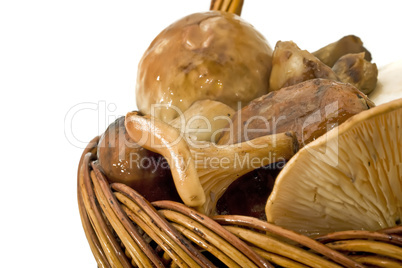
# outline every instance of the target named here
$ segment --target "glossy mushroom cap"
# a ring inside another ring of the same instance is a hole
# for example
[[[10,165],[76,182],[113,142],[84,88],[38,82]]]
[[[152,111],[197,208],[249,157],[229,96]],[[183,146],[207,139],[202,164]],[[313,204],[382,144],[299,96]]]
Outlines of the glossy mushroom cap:
[[[151,114],[157,118],[167,122],[177,117],[178,113],[183,112],[193,103],[198,100],[207,99],[218,100],[237,110],[238,102],[244,105],[253,99],[268,92],[272,50],[264,37],[252,26],[234,14],[217,11],[191,14],[174,23],[161,32],[153,41],[143,56],[139,64],[136,91],[137,106],[143,114]],[[152,112],[152,104],[157,104]]]

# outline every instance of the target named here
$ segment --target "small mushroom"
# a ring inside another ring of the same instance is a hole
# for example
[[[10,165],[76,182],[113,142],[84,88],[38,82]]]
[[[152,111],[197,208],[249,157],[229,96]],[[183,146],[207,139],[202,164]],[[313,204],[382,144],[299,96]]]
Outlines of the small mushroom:
[[[310,236],[345,230],[377,230],[401,224],[402,212],[402,98],[392,102],[378,106],[354,116],[344,123],[301,149],[287,164],[277,177],[273,190],[266,205],[266,215],[268,221],[280,226],[303,233]]]
[[[316,78],[323,78],[338,81],[338,78],[332,69],[323,63],[317,58],[306,50],[301,50],[293,41],[278,41],[275,47],[272,58],[272,69],[270,79],[270,86],[269,90],[272,91],[278,90],[284,87],[290,86],[304,81]]]
[[[363,52],[361,53],[351,54],[347,54],[341,57],[334,65],[332,69],[336,74],[339,78],[339,80],[345,83],[350,83],[361,91],[366,95],[370,93],[375,89],[377,82],[378,70],[376,64],[370,62],[365,59],[365,53]]]
[[[143,147],[164,156],[169,164],[177,191],[185,204],[209,215],[214,212],[217,201],[231,183],[241,176],[250,171],[274,162],[289,159],[298,149],[297,141],[292,133],[283,133],[265,136],[244,143],[225,146],[218,146],[211,142],[187,143],[179,130],[162,121],[148,115],[142,116],[135,112],[131,112],[126,115],[125,125],[130,138]]]
[[[316,57],[322,62],[331,68],[339,58],[347,54],[354,53],[358,53],[365,52],[365,59],[370,62],[372,60],[370,52],[363,46],[363,41],[358,37],[353,35],[349,35],[343,37],[337,41],[327,45],[327,46],[323,47],[317,51],[313,52],[313,55]]]

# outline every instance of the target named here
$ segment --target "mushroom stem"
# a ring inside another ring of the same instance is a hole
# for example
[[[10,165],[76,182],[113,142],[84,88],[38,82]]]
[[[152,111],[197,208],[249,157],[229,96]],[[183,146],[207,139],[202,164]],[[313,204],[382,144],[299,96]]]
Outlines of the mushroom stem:
[[[295,134],[290,132],[264,136],[248,141],[236,144],[219,146],[210,142],[186,142],[179,130],[160,120],[149,116],[142,116],[135,112],[126,114],[126,128],[129,135],[136,143],[151,151],[156,152],[164,156],[169,164],[177,191],[185,204],[191,207],[196,207],[205,214],[209,215],[213,213],[218,200],[233,181],[250,171],[275,162],[287,160],[298,151],[298,143]]]
[[[293,132],[287,132],[259,137],[252,140],[236,144],[220,146],[210,143],[207,147],[199,146],[191,146],[190,148],[192,155],[195,160],[197,172],[207,197],[204,206],[204,210],[207,215],[213,214],[217,202],[224,193],[230,184],[242,176],[254,170],[272,163],[288,160],[298,151],[298,144],[297,139]]]
[[[191,153],[185,140],[181,138],[181,134],[178,130],[159,120],[146,116],[140,116],[136,111],[126,114],[125,125],[127,132],[132,139],[141,146],[149,150],[160,154],[165,157],[170,167],[175,185],[179,195],[185,204],[192,207],[197,207],[202,206],[205,202],[205,195],[197,174],[194,163],[191,159]],[[188,159],[187,163],[183,162]]]
[[[241,14],[242,8],[244,1],[245,0],[213,0],[211,1],[210,10],[216,10],[223,11],[236,14],[240,16]]]

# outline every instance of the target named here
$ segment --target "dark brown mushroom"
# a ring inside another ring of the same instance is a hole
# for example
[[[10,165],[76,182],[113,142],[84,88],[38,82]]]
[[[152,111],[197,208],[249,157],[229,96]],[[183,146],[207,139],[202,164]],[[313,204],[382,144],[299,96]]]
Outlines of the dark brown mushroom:
[[[302,146],[314,140],[336,126],[342,123],[352,116],[360,112],[368,109],[374,105],[367,97],[367,96],[351,85],[339,82],[323,79],[314,79],[275,91],[254,100],[248,105],[236,113],[232,118],[232,122],[223,132],[217,144],[230,144],[242,142],[254,139],[261,136],[288,131],[294,131],[301,146]]]
[[[351,84],[367,95],[371,93],[376,87],[377,83],[378,70],[376,64],[370,62],[365,59],[365,52],[355,54],[347,54],[343,56],[336,62],[332,68],[333,70],[342,82]]]
[[[372,60],[370,52],[363,46],[363,41],[358,37],[353,35],[349,35],[342,38],[335,42],[325,46],[313,53],[313,55],[319,59],[322,62],[330,67],[332,67],[338,59],[344,55],[352,53],[356,53],[365,52],[365,58],[368,62]]]

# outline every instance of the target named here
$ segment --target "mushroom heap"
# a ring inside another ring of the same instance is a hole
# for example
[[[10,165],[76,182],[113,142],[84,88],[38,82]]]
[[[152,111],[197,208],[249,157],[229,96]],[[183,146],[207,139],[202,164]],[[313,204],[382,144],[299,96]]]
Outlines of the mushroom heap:
[[[347,36],[312,53],[301,49],[293,41],[278,41],[273,50],[262,34],[240,17],[242,1],[235,1],[227,7],[219,1],[213,1],[210,11],[186,16],[164,29],[152,42],[139,63],[136,91],[138,111],[130,112],[109,126],[100,140],[98,148],[98,162],[109,181],[125,183],[151,201],[166,199],[178,201],[209,215],[237,212],[246,215],[252,215],[310,235],[343,229],[375,229],[401,224],[402,196],[401,113],[402,102],[398,100],[375,108],[375,102],[394,87],[386,82],[386,70],[377,84],[378,68],[371,60],[371,55],[357,36]],[[256,181],[251,178],[258,178],[261,196],[256,198],[244,190]],[[240,200],[245,203],[244,198],[254,201],[242,211],[237,210]],[[284,168],[276,168],[276,163],[283,163]]]

